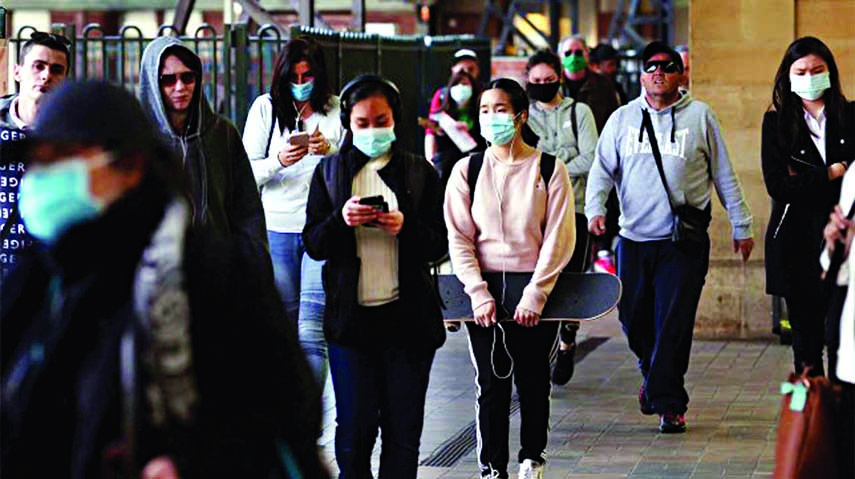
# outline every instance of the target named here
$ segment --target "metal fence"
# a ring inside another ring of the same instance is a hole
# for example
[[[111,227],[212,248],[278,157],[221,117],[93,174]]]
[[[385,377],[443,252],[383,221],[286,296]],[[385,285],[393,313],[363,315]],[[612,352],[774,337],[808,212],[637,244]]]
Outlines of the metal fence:
[[[263,25],[251,33],[246,24],[225,25],[221,35],[211,25],[203,24],[191,35],[181,35],[170,25],[160,26],[157,36],[174,35],[199,55],[203,66],[202,86],[207,97],[216,110],[234,120],[242,130],[249,106],[255,97],[267,90],[272,78],[275,57],[289,37],[274,25]],[[154,38],[147,38],[137,26],[123,26],[117,35],[107,35],[99,24],[89,24],[78,34],[74,25],[54,24],[50,30],[64,35],[71,40],[71,76],[78,79],[99,79],[119,84],[136,94],[139,86],[140,64],[145,47]],[[25,25],[9,40],[15,56],[9,61],[17,61],[21,47],[36,29]]]

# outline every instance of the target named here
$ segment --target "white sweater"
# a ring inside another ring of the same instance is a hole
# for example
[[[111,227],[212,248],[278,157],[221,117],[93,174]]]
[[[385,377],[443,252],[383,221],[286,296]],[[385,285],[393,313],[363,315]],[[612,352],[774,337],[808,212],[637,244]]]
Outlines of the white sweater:
[[[278,152],[286,146],[291,132],[287,127],[281,134],[278,122],[273,112],[270,94],[263,94],[255,100],[249,111],[243,135],[243,143],[248,155],[264,208],[267,230],[288,233],[300,233],[304,227],[306,215],[306,206],[311,178],[315,168],[323,157],[319,155],[308,155],[298,162],[288,167],[283,167],[278,159]],[[338,98],[334,96],[330,99],[331,110],[325,114],[315,112],[304,121],[304,130],[310,134],[318,127],[331,146],[328,156],[337,152],[343,136],[343,129],[340,122],[340,106]],[[270,136],[271,122],[274,129]],[[270,140],[269,148],[267,144],[269,134]]]

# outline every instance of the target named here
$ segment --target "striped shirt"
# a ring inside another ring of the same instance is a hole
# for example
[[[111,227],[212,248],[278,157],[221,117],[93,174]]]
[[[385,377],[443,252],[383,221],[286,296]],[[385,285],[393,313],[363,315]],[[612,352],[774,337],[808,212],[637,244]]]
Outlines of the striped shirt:
[[[398,238],[378,228],[363,225],[355,228],[357,255],[361,260],[361,264],[358,288],[358,301],[361,306],[378,306],[395,301],[399,298],[398,255]],[[388,204],[389,211],[399,210],[396,195],[383,181],[378,172],[390,162],[391,152],[377,158],[371,159],[354,177],[352,187],[353,195],[363,197],[381,195]]]

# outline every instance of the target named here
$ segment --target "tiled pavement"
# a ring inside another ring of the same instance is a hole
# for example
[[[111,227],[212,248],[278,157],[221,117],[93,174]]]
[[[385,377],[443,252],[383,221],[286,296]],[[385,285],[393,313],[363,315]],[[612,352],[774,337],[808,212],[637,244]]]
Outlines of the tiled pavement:
[[[545,479],[584,478],[771,478],[774,460],[775,423],[780,399],[778,390],[791,365],[791,349],[772,342],[714,341],[695,341],[689,372],[686,379],[691,400],[687,417],[688,433],[668,435],[658,434],[656,417],[639,414],[636,396],[640,378],[615,316],[582,326],[579,343],[589,338],[603,338],[586,344],[600,344],[578,364],[572,381],[565,387],[553,387],[551,423]],[[422,436],[421,462],[434,457],[443,444],[456,437],[464,443],[475,443],[462,431],[474,421],[474,387],[465,331],[449,334],[447,344],[438,351],[433,367],[426,408],[425,430]],[[418,478],[473,479],[478,477],[475,450],[462,444],[462,457],[443,467],[420,466]],[[334,413],[333,399],[328,396],[324,435],[321,440],[332,470],[337,471],[333,455]],[[511,420],[511,458],[515,457],[518,446],[519,413]],[[379,439],[374,458],[375,474],[378,461]],[[516,466],[511,466],[511,477],[516,477]]]

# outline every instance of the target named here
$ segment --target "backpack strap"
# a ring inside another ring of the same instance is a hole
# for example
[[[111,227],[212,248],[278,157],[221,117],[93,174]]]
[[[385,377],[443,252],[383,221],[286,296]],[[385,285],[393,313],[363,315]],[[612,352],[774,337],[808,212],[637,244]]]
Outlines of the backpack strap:
[[[471,155],[469,160],[467,176],[467,181],[469,186],[470,196],[470,209],[474,198],[474,193],[477,182],[478,176],[482,167],[484,158],[484,152],[479,152]],[[556,156],[543,152],[540,161],[540,173],[548,192],[548,186],[554,171],[556,162]]]
[[[271,120],[267,139],[267,143],[264,151],[265,155],[269,154],[269,150],[276,121],[275,105],[274,107],[272,96],[270,97],[271,107],[271,112],[272,116]]]
[[[555,168],[556,160],[556,156],[543,152],[541,155],[540,166],[540,170],[541,176],[544,182],[548,192],[548,187]]]
[[[477,183],[478,176],[482,167],[484,158],[484,152],[478,152],[470,155],[467,174],[467,179],[469,187],[470,197],[470,209],[474,198],[475,187]]]
[[[574,138],[578,146],[579,141],[578,134],[577,120],[576,111],[576,107],[578,102],[574,100],[571,109],[571,125]]]

